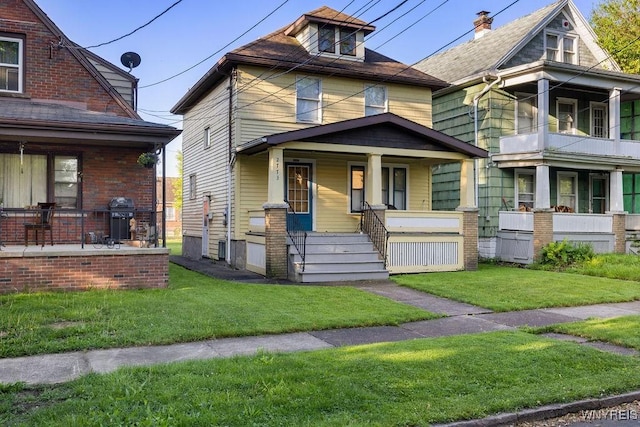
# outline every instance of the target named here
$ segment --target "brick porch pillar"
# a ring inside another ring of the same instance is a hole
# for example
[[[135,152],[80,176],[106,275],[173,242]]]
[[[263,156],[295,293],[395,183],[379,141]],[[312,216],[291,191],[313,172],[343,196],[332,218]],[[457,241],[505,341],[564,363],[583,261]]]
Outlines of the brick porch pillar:
[[[286,279],[288,271],[288,260],[286,238],[286,222],[287,208],[285,204],[266,204],[262,206],[265,210],[265,241],[266,263],[266,276],[271,278]]]
[[[538,260],[540,256],[540,252],[542,248],[553,241],[553,210],[549,209],[533,209],[533,215],[534,223],[533,240],[534,260]]]
[[[613,213],[613,222],[612,226],[614,235],[614,253],[618,253],[623,254],[626,252],[626,213]]]
[[[478,269],[478,209],[471,207],[459,207],[455,210],[463,212],[463,232],[464,242],[463,246],[464,268],[469,271],[474,271]]]

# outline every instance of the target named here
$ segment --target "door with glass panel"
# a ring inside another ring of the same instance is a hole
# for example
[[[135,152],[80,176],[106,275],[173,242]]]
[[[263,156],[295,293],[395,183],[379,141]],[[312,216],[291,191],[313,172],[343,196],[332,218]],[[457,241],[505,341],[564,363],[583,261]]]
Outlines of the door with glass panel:
[[[596,214],[604,214],[608,209],[607,203],[608,195],[608,180],[606,175],[590,175],[590,212]]]
[[[289,203],[299,221],[299,223],[303,230],[311,231],[313,226],[312,195],[311,175],[312,169],[310,164],[290,163],[286,165],[287,176],[286,179],[286,194]]]

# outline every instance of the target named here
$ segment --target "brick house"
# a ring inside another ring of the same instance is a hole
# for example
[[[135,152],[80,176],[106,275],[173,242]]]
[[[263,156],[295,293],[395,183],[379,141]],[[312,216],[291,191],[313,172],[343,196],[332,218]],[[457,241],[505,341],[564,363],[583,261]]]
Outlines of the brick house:
[[[137,79],[114,65],[72,42],[64,34],[32,0],[4,0],[0,5],[0,200],[3,206],[0,221],[0,239],[5,246],[0,246],[0,292],[59,288],[72,289],[101,286],[116,287],[166,286],[167,255],[163,249],[135,255],[124,250],[112,251],[107,255],[91,253],[85,246],[89,233],[107,235],[121,225],[113,220],[109,205],[114,196],[129,199],[134,205],[134,218],[158,227],[155,211],[155,167],[147,168],[137,164],[138,156],[148,151],[164,157],[164,147],[181,132],[173,127],[143,121],[136,111]],[[25,223],[33,222],[40,212],[32,208],[43,202],[56,203],[51,230],[46,232],[47,245],[40,247],[32,242],[25,250]],[[41,255],[28,252],[36,247]],[[51,234],[54,245],[48,243]],[[75,273],[61,275],[60,271]],[[154,270],[153,274],[141,271]]]

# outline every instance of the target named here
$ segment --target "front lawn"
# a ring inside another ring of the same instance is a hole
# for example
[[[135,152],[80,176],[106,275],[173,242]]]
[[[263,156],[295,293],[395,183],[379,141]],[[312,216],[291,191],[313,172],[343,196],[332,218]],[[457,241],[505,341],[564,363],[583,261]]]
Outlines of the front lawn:
[[[607,319],[594,319],[583,321],[564,324],[553,325],[549,327],[543,328],[544,332],[554,332],[568,334],[583,337],[593,341],[603,341],[618,345],[640,350],[640,316],[626,316]]]
[[[573,343],[552,340],[521,332],[511,331],[358,346],[301,353],[279,354],[263,353],[253,356],[124,369],[105,375],[90,375],[66,384],[21,389],[19,385],[8,387],[0,395],[0,424],[33,426],[104,425],[164,425],[359,426],[422,425],[482,417],[490,414],[629,391],[640,387],[640,359],[607,353]]]
[[[478,271],[418,274],[394,276],[392,278],[396,283],[422,291],[491,309],[495,311],[508,311],[552,307],[585,305],[601,303],[631,301],[640,299],[640,287],[637,282],[576,274],[551,272],[521,268],[481,264]]]
[[[0,357],[7,357],[102,348],[183,342],[225,337],[283,333],[287,332],[376,325],[393,325],[405,322],[438,317],[431,313],[356,289],[347,287],[282,286],[234,283],[214,279],[170,264],[170,285],[168,289],[129,291],[99,291],[0,295],[0,336],[1,340]]]

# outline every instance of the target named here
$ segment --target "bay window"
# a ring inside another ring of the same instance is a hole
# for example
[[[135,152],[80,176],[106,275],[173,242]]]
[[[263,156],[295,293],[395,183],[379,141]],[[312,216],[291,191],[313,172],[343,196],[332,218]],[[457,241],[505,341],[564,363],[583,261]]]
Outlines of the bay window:
[[[79,157],[71,155],[37,154],[18,154],[0,153],[0,196],[5,208],[22,208],[35,205],[39,202],[55,202],[59,208],[79,208]]]

